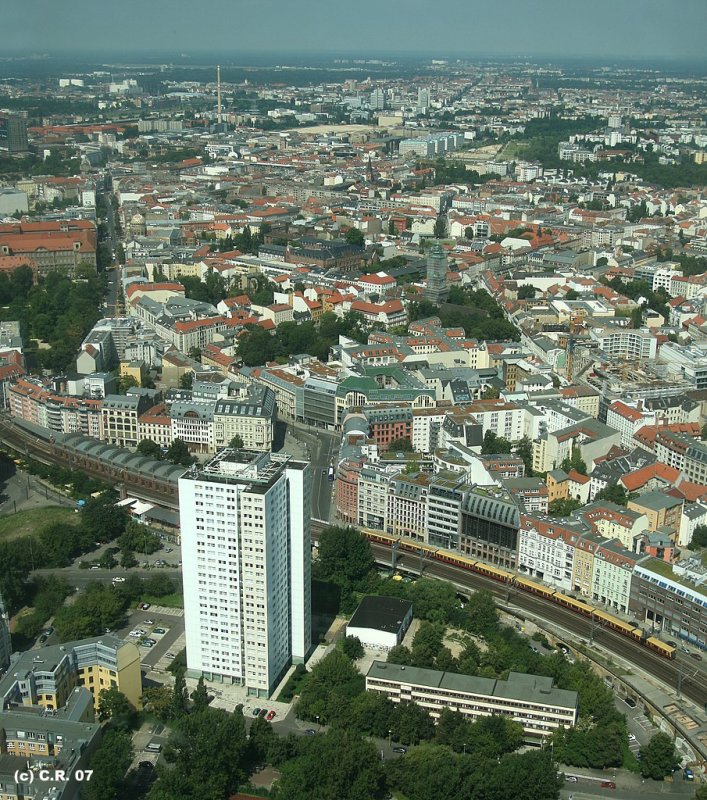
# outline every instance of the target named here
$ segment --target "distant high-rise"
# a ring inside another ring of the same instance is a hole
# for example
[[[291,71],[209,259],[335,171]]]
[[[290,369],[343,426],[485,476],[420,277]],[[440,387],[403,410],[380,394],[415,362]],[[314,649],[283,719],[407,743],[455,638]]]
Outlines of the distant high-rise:
[[[12,652],[12,648],[9,627],[9,620],[7,615],[2,597],[0,595],[0,671],[6,670],[10,662],[10,657]]]
[[[418,93],[417,106],[421,108],[426,108],[430,106],[431,100],[431,90],[428,88],[419,88]]]
[[[188,675],[214,681],[244,685],[252,696],[269,697],[288,665],[305,660],[311,645],[311,610],[310,577],[311,568],[310,515],[311,469],[307,463],[272,454],[226,449],[202,467],[193,467],[179,480],[179,488]]]
[[[376,88],[371,92],[370,99],[370,107],[375,110],[385,110],[385,94],[384,90],[380,88]]]
[[[424,291],[424,297],[432,302],[437,303],[443,302],[447,299],[449,290],[447,279],[448,264],[446,255],[439,242],[435,242],[428,253],[427,260],[427,279]]]
[[[19,153],[28,151],[27,126],[27,119],[20,116],[0,112],[0,149],[12,153]]]

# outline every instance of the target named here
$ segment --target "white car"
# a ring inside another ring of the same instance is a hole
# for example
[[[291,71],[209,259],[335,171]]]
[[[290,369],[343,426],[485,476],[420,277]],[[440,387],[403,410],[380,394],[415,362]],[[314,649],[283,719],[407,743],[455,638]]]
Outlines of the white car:
[[[142,636],[143,634],[137,631],[132,631],[127,635],[131,636],[129,637],[138,638]]]
[[[629,733],[628,735],[628,739],[630,742],[634,742],[637,741],[637,737],[633,734]]]
[[[126,579],[124,577],[120,576],[116,576],[111,580],[115,583],[120,583],[125,582]]]

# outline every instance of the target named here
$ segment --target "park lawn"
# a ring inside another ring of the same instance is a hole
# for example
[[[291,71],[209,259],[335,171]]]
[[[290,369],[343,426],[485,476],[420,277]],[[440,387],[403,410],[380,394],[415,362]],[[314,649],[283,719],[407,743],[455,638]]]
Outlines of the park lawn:
[[[184,608],[184,602],[183,595],[179,593],[173,593],[159,597],[148,595],[142,597],[139,602],[144,602],[149,603],[152,605],[159,605],[171,608]]]
[[[13,539],[34,534],[47,526],[57,523],[68,525],[76,525],[78,515],[71,509],[58,506],[50,506],[43,508],[26,510],[10,515],[0,517],[0,539]]]

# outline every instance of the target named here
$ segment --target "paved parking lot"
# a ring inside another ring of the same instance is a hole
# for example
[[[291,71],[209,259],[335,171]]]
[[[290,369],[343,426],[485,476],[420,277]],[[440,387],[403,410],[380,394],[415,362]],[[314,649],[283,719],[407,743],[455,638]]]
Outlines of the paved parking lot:
[[[167,652],[177,654],[184,646],[184,621],[182,609],[169,609],[156,606],[152,606],[147,610],[138,610],[132,613],[129,618],[129,624],[115,634],[127,641],[132,641],[138,645],[143,666],[149,671],[157,666],[164,670],[172,662],[172,657],[166,657]],[[151,647],[139,645],[145,639],[152,639],[157,643]],[[142,636],[136,637],[129,636],[130,632],[137,629],[145,632]]]

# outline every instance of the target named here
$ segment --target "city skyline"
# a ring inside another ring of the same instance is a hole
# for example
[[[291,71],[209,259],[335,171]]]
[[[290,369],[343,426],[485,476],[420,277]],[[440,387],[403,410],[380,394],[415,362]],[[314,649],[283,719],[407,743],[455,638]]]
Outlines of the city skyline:
[[[16,0],[10,0],[3,11],[7,54],[70,53],[78,56],[90,53],[126,54],[178,54],[214,53],[290,55],[294,53],[324,54],[433,55],[443,58],[498,56],[512,58],[591,58],[597,62],[631,60],[705,60],[701,31],[707,26],[707,4],[699,0],[684,0],[680,16],[664,14],[664,4],[651,0],[642,4],[639,18],[634,4],[601,0],[589,5],[569,5],[559,0],[545,0],[538,9],[519,0],[507,0],[503,26],[480,3],[451,0],[443,14],[435,14],[418,0],[380,5],[367,0],[331,15],[320,0],[282,8],[270,0],[251,7],[215,0],[210,5],[211,14],[192,18],[188,4],[158,0],[148,6],[129,0],[119,7],[106,7],[96,16],[94,5],[81,0],[73,4],[71,12],[46,0],[38,0],[31,9]]]

